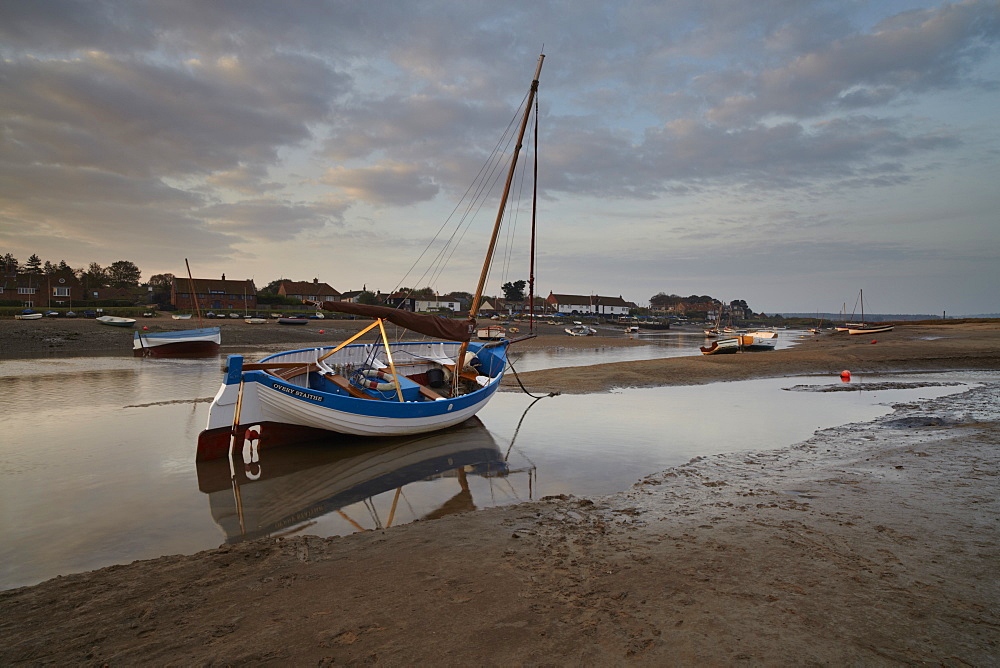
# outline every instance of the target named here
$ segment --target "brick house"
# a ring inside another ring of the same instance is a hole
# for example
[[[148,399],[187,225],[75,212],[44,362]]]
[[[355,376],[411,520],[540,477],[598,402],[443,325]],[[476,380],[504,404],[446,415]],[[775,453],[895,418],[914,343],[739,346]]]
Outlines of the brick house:
[[[327,301],[339,301],[342,294],[326,283],[320,283],[316,277],[312,282],[304,281],[300,282],[292,281],[283,281],[279,284],[277,292],[281,296],[302,301],[318,302]]]
[[[219,309],[252,310],[257,309],[256,289],[252,280],[226,280],[224,273],[221,279],[193,279],[194,290],[199,307],[203,310]],[[195,298],[192,297],[191,280],[175,277],[172,281],[170,303],[180,310],[195,310]]]
[[[83,300],[85,296],[79,280],[71,269],[63,269],[47,275],[26,273],[5,269],[0,277],[0,299],[5,300],[16,301],[26,308],[68,307]]]
[[[86,299],[95,301],[106,300],[111,300],[128,301],[134,303],[139,303],[144,300],[138,297],[136,291],[125,288],[116,288],[108,287],[106,288],[86,289],[84,292]]]

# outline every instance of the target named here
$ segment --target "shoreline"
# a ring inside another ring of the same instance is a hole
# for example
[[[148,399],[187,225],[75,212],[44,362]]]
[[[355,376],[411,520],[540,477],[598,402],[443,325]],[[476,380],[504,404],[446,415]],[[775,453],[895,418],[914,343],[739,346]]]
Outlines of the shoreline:
[[[948,397],[896,406],[891,414],[869,423],[835,426],[787,448],[704,457],[643,478],[629,489],[596,499],[559,497],[336,538],[272,538],[64,576],[28,587],[0,592],[0,658],[5,663],[211,663],[556,664],[707,663],[711,664],[856,663],[885,665],[919,662],[988,665],[1000,658],[1000,585],[993,572],[1000,561],[1000,383],[989,382]],[[898,328],[876,344],[821,335],[789,350],[737,355],[678,358],[521,373],[531,391],[601,392],[613,387],[701,383],[812,372],[973,369],[1000,370],[996,325],[952,329]]]

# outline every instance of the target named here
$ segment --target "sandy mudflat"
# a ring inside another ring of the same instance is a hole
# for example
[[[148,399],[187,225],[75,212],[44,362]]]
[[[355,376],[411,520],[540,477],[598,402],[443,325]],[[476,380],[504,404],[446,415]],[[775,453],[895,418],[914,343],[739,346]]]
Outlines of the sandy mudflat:
[[[0,594],[0,663],[109,664],[198,664],[573,665],[1000,665],[1000,453],[1000,383],[990,382],[949,397],[900,406],[879,421],[824,430],[805,442],[779,450],[705,457],[665,472],[653,472],[630,489],[601,499],[555,498],[343,537],[271,539],[67,576]],[[531,391],[594,391],[632,385],[703,383],[757,376],[816,372],[963,369],[1000,370],[1000,339],[994,322],[965,325],[900,327],[872,342],[824,335],[791,350],[704,358],[682,358],[520,374]],[[529,345],[596,345],[565,338]]]

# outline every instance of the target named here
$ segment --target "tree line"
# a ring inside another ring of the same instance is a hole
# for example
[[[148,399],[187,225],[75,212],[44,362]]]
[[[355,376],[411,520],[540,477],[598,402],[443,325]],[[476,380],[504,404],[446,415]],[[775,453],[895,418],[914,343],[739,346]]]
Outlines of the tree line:
[[[71,272],[86,289],[109,288],[135,288],[140,287],[141,271],[136,264],[128,260],[118,260],[105,267],[96,262],[91,262],[87,268],[73,268],[64,259],[55,263],[48,260],[43,261],[37,254],[32,254],[22,265],[12,253],[8,252],[0,258],[6,274],[18,273],[42,277]],[[168,290],[173,277],[172,273],[151,276],[147,284],[157,290],[164,287]]]
[[[683,303],[689,305],[697,304],[699,305],[704,304],[706,311],[711,310],[715,307],[722,306],[724,303],[717,299],[707,295],[692,295],[685,298],[675,294],[668,294],[661,292],[649,298],[651,307],[663,307],[676,306]],[[747,313],[753,313],[745,300],[739,299],[728,303],[729,307],[742,309]]]
[[[33,254],[22,265],[12,253],[7,252],[0,259],[6,273],[21,273],[43,277],[71,271],[86,289],[109,288],[140,288],[141,271],[136,264],[128,260],[118,260],[105,267],[96,262],[91,262],[87,268],[72,268],[63,259],[55,263],[48,260],[43,261],[37,254]],[[682,304],[704,304],[706,312],[724,304],[720,300],[707,295],[691,295],[686,297],[661,292],[649,298],[651,307],[667,307]],[[512,302],[519,302],[526,299],[525,289],[528,283],[524,279],[505,283],[501,286],[505,299]],[[175,276],[170,273],[151,275],[145,284],[153,288],[154,293],[169,293]],[[440,297],[436,290],[429,286],[419,289],[403,287],[398,292],[415,299],[431,301]],[[272,281],[258,291],[260,295],[277,295],[280,283],[289,279],[280,278]],[[459,291],[440,296],[447,301],[458,300],[471,301],[473,294]],[[366,289],[359,300],[363,303],[377,303],[377,295]],[[727,305],[753,313],[745,300],[733,300]]]

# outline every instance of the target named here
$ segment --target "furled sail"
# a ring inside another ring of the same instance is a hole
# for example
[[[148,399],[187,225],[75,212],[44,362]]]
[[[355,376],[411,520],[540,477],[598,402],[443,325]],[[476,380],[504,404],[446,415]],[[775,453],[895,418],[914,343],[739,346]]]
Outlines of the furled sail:
[[[321,306],[325,310],[386,320],[397,325],[427,336],[458,342],[469,342],[476,331],[476,321],[472,318],[462,321],[445,318],[434,315],[420,314],[382,306],[377,306],[337,301],[324,301]]]

